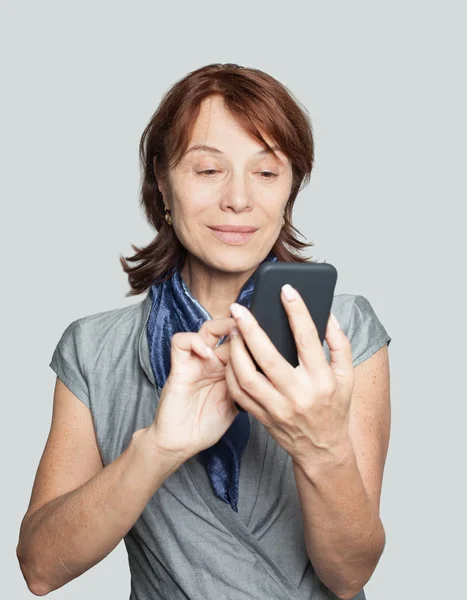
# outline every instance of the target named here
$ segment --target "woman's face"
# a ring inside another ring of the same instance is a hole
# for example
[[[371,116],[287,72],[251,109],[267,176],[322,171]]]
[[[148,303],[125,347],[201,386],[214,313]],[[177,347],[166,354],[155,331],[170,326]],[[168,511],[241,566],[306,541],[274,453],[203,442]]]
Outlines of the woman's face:
[[[280,162],[256,140],[245,132],[224,106],[221,96],[213,96],[203,101],[194,128],[192,138],[180,163],[169,172],[166,184],[159,184],[166,205],[171,211],[174,230],[178,238],[189,253],[210,267],[221,271],[239,273],[253,269],[268,255],[282,228],[284,210],[291,191],[292,171],[290,159],[277,148]],[[251,231],[244,233],[233,229],[246,226]],[[221,231],[217,228],[231,228],[231,231]],[[271,140],[264,136],[268,143],[272,145]]]

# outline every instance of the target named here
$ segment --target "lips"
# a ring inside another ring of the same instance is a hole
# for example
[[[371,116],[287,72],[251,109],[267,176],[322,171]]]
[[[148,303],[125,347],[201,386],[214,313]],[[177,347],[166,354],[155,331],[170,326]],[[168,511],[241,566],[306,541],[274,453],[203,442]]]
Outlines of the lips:
[[[235,226],[221,225],[223,226],[208,227],[216,237],[225,243],[232,245],[241,245],[247,243],[253,236],[257,229],[257,228],[249,226]]]
[[[251,226],[231,225],[220,225],[218,226],[214,226],[210,227],[211,229],[224,232],[245,233],[251,233],[256,232],[257,228]]]

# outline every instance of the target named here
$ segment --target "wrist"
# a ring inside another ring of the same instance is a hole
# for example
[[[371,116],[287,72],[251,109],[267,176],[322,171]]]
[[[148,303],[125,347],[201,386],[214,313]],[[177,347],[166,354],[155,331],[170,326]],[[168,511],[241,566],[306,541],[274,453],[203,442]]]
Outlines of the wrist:
[[[164,447],[160,442],[157,432],[153,426],[150,426],[136,431],[133,436],[141,446],[144,452],[153,460],[158,464],[170,466],[174,466],[174,471],[190,458],[184,453],[176,452]]]
[[[352,463],[356,460],[353,446],[349,436],[338,444],[308,452],[306,457],[292,457],[292,460],[294,468],[299,468],[304,471],[309,475],[316,475],[335,470],[348,465]]]

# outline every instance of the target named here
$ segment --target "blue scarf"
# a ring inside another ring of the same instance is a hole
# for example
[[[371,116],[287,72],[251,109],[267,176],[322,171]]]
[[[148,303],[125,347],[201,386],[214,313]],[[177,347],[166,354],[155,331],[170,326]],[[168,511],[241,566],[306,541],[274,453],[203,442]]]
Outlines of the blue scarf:
[[[176,332],[198,332],[204,322],[212,318],[206,310],[190,293],[178,269],[174,268],[170,278],[161,283],[154,282],[151,286],[152,306],[147,325],[147,332],[151,367],[158,387],[162,390],[170,371],[170,360],[171,338]],[[230,505],[237,513],[241,456],[248,442],[250,433],[250,425],[248,413],[241,409],[229,428],[219,441],[211,447],[200,452],[197,457],[205,466],[215,495]],[[236,302],[249,308],[254,286],[254,273],[242,287]],[[261,262],[278,261],[272,252]],[[225,341],[223,337],[219,343]]]

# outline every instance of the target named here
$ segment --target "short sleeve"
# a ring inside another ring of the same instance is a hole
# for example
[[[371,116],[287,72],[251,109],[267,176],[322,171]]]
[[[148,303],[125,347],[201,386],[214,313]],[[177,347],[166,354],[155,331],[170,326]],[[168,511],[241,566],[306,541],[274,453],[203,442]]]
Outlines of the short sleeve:
[[[356,295],[354,301],[351,311],[350,322],[347,336],[351,344],[353,363],[354,367],[369,357],[386,344],[389,346],[391,338],[379,319],[376,314],[370,303],[364,296]]]
[[[54,351],[51,361],[49,365],[59,378],[68,388],[73,393],[88,407],[90,407],[88,384],[85,376],[82,359],[82,331],[78,319],[69,325],[63,333]]]

